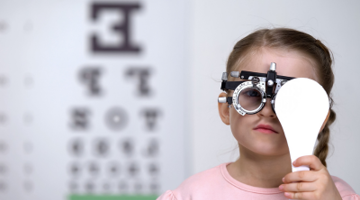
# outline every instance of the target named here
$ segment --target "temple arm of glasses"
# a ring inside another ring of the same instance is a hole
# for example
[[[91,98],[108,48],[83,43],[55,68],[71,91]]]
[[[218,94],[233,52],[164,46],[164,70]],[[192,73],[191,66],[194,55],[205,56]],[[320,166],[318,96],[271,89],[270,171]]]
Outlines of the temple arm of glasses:
[[[224,90],[228,89],[233,90],[235,90],[237,86],[246,81],[226,81],[224,79],[221,85],[221,89]]]

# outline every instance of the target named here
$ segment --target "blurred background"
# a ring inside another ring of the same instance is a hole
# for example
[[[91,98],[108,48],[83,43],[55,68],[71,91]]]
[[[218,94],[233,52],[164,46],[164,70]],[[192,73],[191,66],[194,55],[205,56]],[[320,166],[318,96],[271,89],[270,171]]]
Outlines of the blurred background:
[[[360,1],[302,1],[260,0],[252,1],[236,0],[218,1],[200,0],[188,1],[90,0],[0,0],[0,200],[60,200],[69,199],[73,200],[118,199],[140,200],[153,199],[168,189],[174,189],[187,177],[225,162],[235,161],[239,153],[229,127],[222,123],[217,112],[217,97],[220,92],[220,78],[233,45],[240,39],[259,28],[288,27],[307,32],[320,40],[332,50],[335,58],[335,84],[333,90],[337,119],[331,129],[331,147],[327,161],[330,173],[346,181],[356,192],[360,194],[360,175],[357,170],[360,163],[358,157],[360,136],[357,128],[360,92],[357,88],[360,83],[358,61],[360,54]]]

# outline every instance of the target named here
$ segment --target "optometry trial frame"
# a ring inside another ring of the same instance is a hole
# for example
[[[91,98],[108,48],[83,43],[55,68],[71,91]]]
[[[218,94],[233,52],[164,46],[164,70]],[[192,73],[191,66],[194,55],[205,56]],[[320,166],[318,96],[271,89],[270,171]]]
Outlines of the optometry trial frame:
[[[239,114],[243,116],[246,114],[255,114],[262,110],[265,104],[266,104],[267,98],[271,99],[271,104],[274,114],[275,112],[275,106],[276,94],[285,83],[290,80],[295,78],[291,77],[281,76],[277,76],[276,69],[276,62],[271,62],[269,71],[266,74],[248,71],[234,71],[230,72],[230,76],[236,78],[245,79],[248,81],[228,81],[228,76],[227,72],[223,72],[222,77],[221,89],[224,91],[227,90],[234,90],[232,97],[219,97],[218,102],[221,103],[227,103],[233,106]]]

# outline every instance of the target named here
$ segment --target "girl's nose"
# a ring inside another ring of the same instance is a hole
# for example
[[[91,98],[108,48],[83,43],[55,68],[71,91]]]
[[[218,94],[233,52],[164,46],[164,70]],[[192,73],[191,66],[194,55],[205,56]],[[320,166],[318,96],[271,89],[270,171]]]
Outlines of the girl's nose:
[[[271,99],[268,98],[265,105],[264,105],[263,109],[259,112],[258,113],[260,116],[265,117],[276,118],[276,114],[273,111],[271,104]]]

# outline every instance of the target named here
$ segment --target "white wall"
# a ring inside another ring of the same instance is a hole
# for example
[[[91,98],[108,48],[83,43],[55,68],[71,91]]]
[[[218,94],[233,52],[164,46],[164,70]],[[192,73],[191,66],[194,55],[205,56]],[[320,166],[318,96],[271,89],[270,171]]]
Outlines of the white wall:
[[[233,46],[237,41],[258,28],[264,27],[268,28],[283,26],[294,28],[308,33],[319,39],[333,51],[335,59],[335,82],[333,93],[335,104],[334,108],[337,114],[337,119],[332,128],[331,137],[331,149],[327,160],[330,173],[341,178],[351,185],[356,192],[360,194],[360,175],[357,170],[360,163],[358,157],[360,136],[357,125],[359,121],[360,106],[357,102],[360,97],[360,91],[356,89],[360,84],[358,76],[360,70],[358,66],[360,53],[360,22],[359,1],[348,1],[344,3],[337,1],[286,1],[278,0],[274,1],[260,0],[253,1],[237,0],[220,1],[208,0],[196,0],[191,3],[191,14],[188,18],[191,25],[191,50],[189,54],[191,69],[191,103],[190,120],[192,132],[192,173],[196,173],[228,161],[233,161],[237,158],[238,150],[231,150],[236,146],[236,142],[233,138],[228,127],[223,124],[218,116],[217,105],[217,97],[220,92],[220,77],[225,68],[227,58]]]

